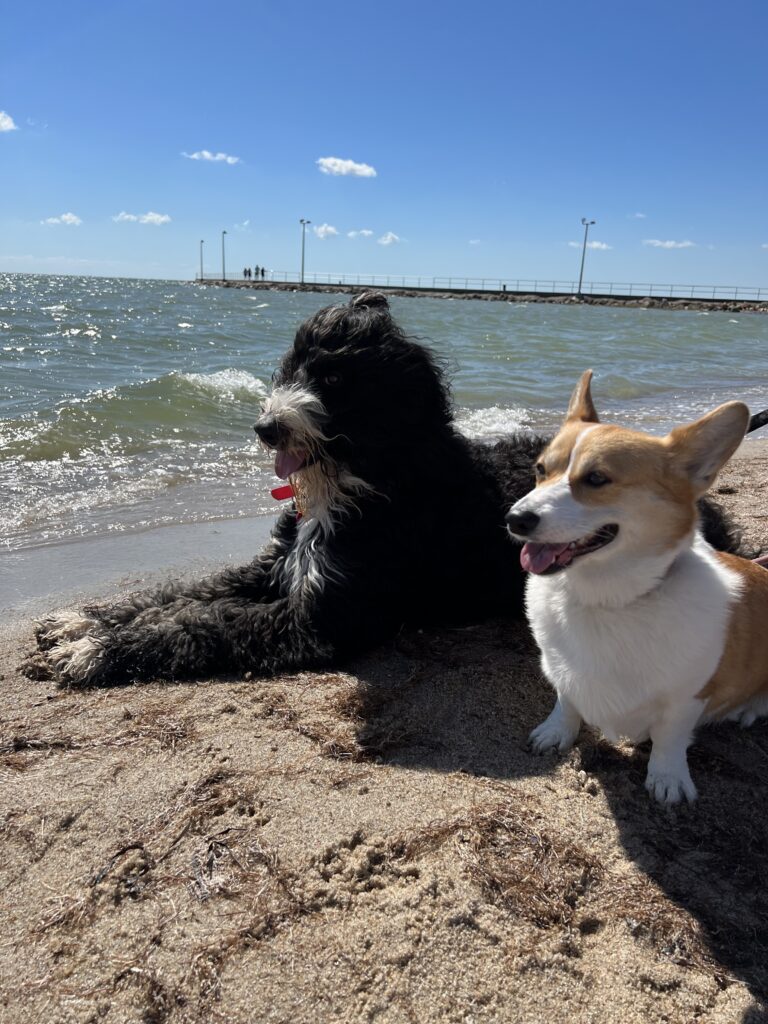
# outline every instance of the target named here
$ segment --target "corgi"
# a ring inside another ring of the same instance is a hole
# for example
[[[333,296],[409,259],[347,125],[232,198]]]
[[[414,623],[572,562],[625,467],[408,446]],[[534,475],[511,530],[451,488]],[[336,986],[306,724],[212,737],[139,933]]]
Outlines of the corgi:
[[[768,712],[768,570],[748,560],[713,550],[697,529],[696,500],[708,489],[742,440],[750,418],[746,405],[732,401],[661,438],[599,422],[590,391],[592,372],[587,370],[574,390],[563,426],[536,463],[536,488],[510,508],[505,520],[511,536],[524,544],[519,559],[527,572],[526,611],[541,654],[543,672],[558,694],[554,710],[529,736],[533,751],[566,750],[574,744],[583,721],[600,730],[608,740],[652,741],[645,788],[663,805],[696,800],[697,792],[688,768],[687,749],[698,724],[731,718],[747,725]]]

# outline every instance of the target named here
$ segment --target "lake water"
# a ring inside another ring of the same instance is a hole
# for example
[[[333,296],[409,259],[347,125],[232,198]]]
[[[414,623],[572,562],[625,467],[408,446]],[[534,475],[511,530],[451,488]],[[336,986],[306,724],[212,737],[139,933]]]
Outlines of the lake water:
[[[160,526],[233,519],[274,512],[272,462],[255,442],[252,427],[273,371],[300,321],[322,305],[349,300],[347,296],[227,289],[176,282],[0,274],[0,551],[18,551],[78,538],[106,536]],[[732,398],[744,399],[754,411],[768,407],[768,317],[754,314],[703,313],[395,297],[390,306],[405,330],[432,345],[451,367],[458,425],[471,436],[491,439],[513,429],[548,429],[557,426],[578,376],[589,366],[596,370],[593,392],[603,417],[659,433]]]

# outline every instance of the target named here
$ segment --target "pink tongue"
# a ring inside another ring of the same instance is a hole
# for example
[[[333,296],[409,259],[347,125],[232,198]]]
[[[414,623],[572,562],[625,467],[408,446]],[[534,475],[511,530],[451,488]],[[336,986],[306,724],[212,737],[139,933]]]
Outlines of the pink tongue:
[[[275,460],[275,474],[282,479],[286,479],[303,467],[307,457],[305,452],[286,452],[278,451]]]
[[[523,547],[520,554],[520,561],[523,569],[535,574],[540,574],[547,570],[570,545],[566,544],[550,544],[527,542]]]

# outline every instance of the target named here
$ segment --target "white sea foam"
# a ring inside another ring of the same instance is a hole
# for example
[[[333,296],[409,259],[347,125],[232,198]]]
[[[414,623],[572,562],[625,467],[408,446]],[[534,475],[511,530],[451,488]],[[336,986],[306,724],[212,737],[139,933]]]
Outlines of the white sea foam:
[[[218,397],[233,400],[238,398],[255,396],[261,398],[266,396],[267,386],[258,378],[244,370],[232,369],[227,369],[209,374],[190,373],[178,375],[180,379],[188,382],[205,391],[214,393]]]
[[[461,409],[457,412],[456,425],[465,435],[477,439],[486,439],[497,438],[510,433],[530,426],[530,416],[525,409],[518,407],[507,408],[507,407],[492,406],[487,408],[473,410]]]

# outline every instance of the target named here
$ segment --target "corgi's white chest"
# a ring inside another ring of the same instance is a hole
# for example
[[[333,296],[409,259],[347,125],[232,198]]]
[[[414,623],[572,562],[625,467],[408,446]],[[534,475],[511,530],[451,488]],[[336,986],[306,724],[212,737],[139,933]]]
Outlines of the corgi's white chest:
[[[608,738],[644,739],[666,705],[695,696],[714,674],[723,652],[731,605],[741,592],[738,575],[723,567],[703,541],[697,541],[694,548],[682,552],[661,583],[645,595],[619,607],[590,605],[577,573],[568,570],[552,577],[531,576],[527,588],[527,608],[532,630],[541,649],[543,671],[558,693],[569,699],[587,723],[602,730]]]

